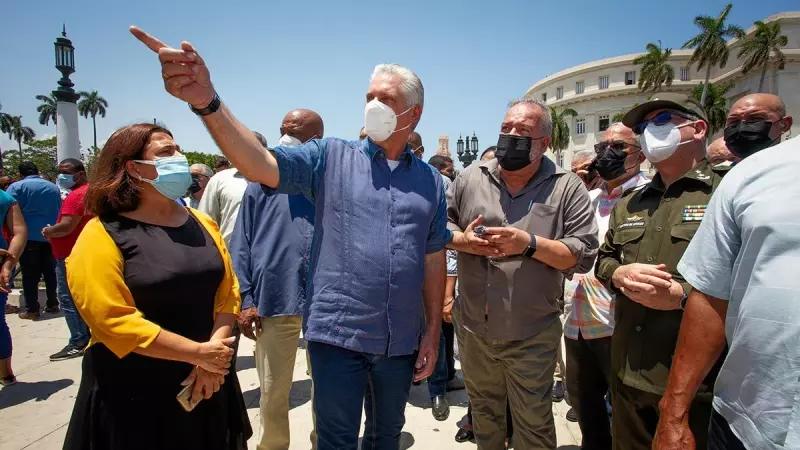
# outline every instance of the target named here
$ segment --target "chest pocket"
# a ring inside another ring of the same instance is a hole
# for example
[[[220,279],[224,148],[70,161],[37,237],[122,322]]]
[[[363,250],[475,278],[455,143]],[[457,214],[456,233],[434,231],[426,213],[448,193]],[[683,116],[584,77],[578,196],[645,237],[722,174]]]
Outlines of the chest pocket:
[[[556,216],[558,208],[554,206],[542,204],[533,204],[527,219],[528,221],[527,231],[532,234],[544,237],[548,239],[553,239],[559,237],[559,222]]]
[[[640,227],[629,227],[615,230],[613,242],[620,252],[620,260],[623,265],[637,262],[638,255],[642,239],[646,229],[643,225]]]
[[[698,230],[700,222],[691,222],[689,223],[682,223],[674,226],[670,229],[671,243],[672,244],[664,259],[663,263],[667,265],[668,269],[676,272],[677,265],[682,257],[690,242]]]

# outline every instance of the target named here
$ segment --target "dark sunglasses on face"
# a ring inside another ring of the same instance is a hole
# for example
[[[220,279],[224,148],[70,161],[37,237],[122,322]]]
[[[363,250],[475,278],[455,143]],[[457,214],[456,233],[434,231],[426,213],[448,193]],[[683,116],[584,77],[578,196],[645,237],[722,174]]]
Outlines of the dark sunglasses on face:
[[[599,155],[606,151],[609,148],[616,151],[624,151],[627,147],[631,147],[640,148],[639,145],[634,144],[630,143],[620,140],[614,140],[612,141],[606,141],[595,144],[594,147],[595,152]]]
[[[675,111],[670,111],[666,110],[659,113],[650,119],[646,119],[634,126],[633,131],[637,134],[642,134],[646,128],[648,124],[652,122],[655,126],[662,126],[672,121],[674,117],[678,117],[689,120],[696,120],[687,114],[683,114]]]

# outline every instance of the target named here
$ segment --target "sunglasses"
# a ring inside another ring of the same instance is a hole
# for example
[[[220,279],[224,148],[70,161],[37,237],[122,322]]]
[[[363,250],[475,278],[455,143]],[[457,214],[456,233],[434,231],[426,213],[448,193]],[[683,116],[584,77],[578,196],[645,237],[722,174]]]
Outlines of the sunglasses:
[[[657,126],[662,126],[672,121],[674,117],[678,117],[689,120],[695,120],[695,118],[688,115],[672,111],[662,111],[650,119],[646,119],[633,127],[633,131],[637,134],[642,134],[649,123],[652,123]]]
[[[640,148],[640,146],[635,144],[629,143],[625,141],[619,140],[614,140],[610,141],[605,141],[595,144],[594,147],[595,152],[599,155],[606,151],[609,148],[615,151],[624,151],[627,147],[631,147]]]

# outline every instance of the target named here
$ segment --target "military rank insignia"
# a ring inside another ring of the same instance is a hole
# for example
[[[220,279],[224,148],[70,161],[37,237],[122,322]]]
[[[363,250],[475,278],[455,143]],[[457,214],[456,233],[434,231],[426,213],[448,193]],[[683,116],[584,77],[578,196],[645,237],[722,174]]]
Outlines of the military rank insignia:
[[[701,222],[704,216],[706,211],[707,205],[688,205],[684,207],[682,215],[682,222]]]

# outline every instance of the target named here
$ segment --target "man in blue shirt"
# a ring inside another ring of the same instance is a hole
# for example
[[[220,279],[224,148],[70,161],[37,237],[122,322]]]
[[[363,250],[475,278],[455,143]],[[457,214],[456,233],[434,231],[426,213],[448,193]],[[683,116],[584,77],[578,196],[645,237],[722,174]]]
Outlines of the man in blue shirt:
[[[265,151],[249,130],[234,117],[215,93],[207,66],[189,43],[183,42],[181,50],[171,48],[134,26],[131,32],[159,56],[165,88],[174,96],[188,103],[204,122],[225,156],[249,179],[288,194],[303,194],[314,203],[316,212],[309,288],[310,296],[304,308],[305,334],[311,361],[319,449],[357,449],[362,405],[367,413],[363,448],[397,448],[404,421],[404,411],[412,379],[425,379],[431,374],[437,361],[446,273],[444,245],[452,238],[446,226],[446,204],[441,175],[412,154],[406,140],[422,116],[424,90],[418,77],[410,70],[397,65],[377,65],[366,96],[365,127],[369,139],[349,142],[337,139],[314,140],[299,147],[276,147],[273,152]]]
[[[54,183],[42,179],[36,165],[28,160],[19,164],[19,171],[23,179],[11,185],[7,190],[18,202],[28,229],[28,240],[20,260],[23,282],[23,293],[25,301],[25,311],[18,314],[21,319],[35,320],[39,318],[40,308],[38,297],[38,281],[43,277],[45,282],[47,299],[45,313],[59,313],[59,305],[56,293],[56,264],[50,243],[42,236],[42,228],[56,224],[61,204],[61,193]]]
[[[258,183],[248,183],[233,231],[230,251],[240,287],[242,303],[239,325],[243,335],[256,341],[255,354],[256,367],[260,381],[260,416],[261,434],[256,450],[282,450],[290,447],[289,402],[298,342],[302,326],[302,309],[305,303],[314,224],[314,206],[305,196],[280,194]],[[314,137],[322,137],[324,131],[322,119],[312,110],[294,110],[283,119],[281,142],[303,143]],[[316,436],[312,429],[311,439],[312,448],[316,448]]]

